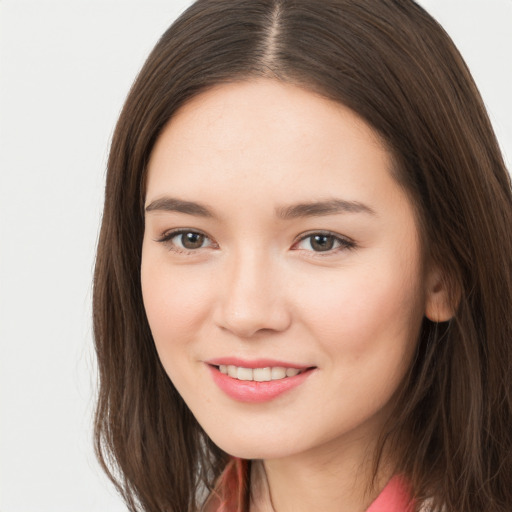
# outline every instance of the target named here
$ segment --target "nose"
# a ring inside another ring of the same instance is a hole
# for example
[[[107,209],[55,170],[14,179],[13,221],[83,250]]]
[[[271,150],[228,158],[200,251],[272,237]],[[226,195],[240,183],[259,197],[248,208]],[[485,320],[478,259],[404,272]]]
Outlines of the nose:
[[[251,338],[262,332],[283,332],[288,328],[291,322],[291,313],[282,281],[282,273],[275,262],[270,258],[261,257],[253,252],[249,252],[225,262],[222,283],[220,283],[220,296],[215,313],[215,322],[221,328],[228,331],[241,338]]]

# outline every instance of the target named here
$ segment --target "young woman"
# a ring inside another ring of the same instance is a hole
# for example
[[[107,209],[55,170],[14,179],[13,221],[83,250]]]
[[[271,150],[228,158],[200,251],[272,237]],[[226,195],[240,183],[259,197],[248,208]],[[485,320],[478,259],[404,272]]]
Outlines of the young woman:
[[[136,79],[118,122],[111,149],[94,287],[94,324],[101,383],[96,418],[96,446],[100,460],[133,511],[389,511],[504,512],[512,509],[512,204],[511,183],[480,96],[458,52],[440,26],[414,2],[406,0],[198,0],[164,34]]]

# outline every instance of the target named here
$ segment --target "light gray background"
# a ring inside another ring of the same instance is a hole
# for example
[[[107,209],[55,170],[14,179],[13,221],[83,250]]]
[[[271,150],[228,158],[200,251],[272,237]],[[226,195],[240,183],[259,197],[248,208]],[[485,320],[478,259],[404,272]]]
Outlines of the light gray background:
[[[67,0],[53,1],[0,0],[0,380],[0,512],[114,512],[126,510],[95,462],[91,441],[91,421],[96,378],[91,336],[91,278],[101,210],[105,167],[111,133],[129,86],[157,38],[190,1]],[[512,157],[512,0],[421,0],[422,4],[443,24],[465,57],[485,100],[510,169]]]

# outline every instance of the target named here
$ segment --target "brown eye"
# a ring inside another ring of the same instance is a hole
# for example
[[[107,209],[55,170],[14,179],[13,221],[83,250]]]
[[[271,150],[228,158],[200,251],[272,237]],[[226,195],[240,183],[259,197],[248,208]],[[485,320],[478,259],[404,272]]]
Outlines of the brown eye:
[[[355,247],[355,242],[341,235],[332,234],[328,232],[318,232],[305,235],[294,247],[294,249],[300,249],[315,253],[333,253],[346,249],[351,249]]]
[[[193,232],[187,232],[181,234],[176,237],[179,241],[179,245],[180,245],[184,248],[189,250],[198,249],[202,247],[204,243],[206,238],[204,234]]]
[[[160,239],[154,240],[165,245],[170,250],[177,253],[185,253],[210,248],[218,248],[217,244],[209,237],[205,234],[200,232],[186,229],[178,229],[165,233]]]
[[[318,235],[309,236],[311,248],[315,251],[319,252],[331,250],[334,246],[335,242],[335,238],[333,236],[329,235],[318,234]]]

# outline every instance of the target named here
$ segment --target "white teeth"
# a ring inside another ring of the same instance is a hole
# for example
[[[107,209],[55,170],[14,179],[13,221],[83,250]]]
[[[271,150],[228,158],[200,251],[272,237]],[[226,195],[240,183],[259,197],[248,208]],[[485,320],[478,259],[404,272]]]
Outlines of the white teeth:
[[[286,377],[286,368],[282,367],[274,367],[273,366],[271,376],[272,374],[272,380],[276,380],[281,379]]]
[[[239,380],[248,381],[264,382],[274,380],[280,380],[287,377],[293,377],[301,373],[301,370],[294,368],[275,367],[255,368],[255,369],[240,367],[233,365],[221,365],[218,367],[220,372],[231,377]]]
[[[265,368],[257,368],[253,370],[253,380],[259,382],[268,381],[272,380],[271,372],[271,368],[267,367]]]
[[[238,367],[237,377],[239,381],[240,380],[248,381],[253,380],[253,370],[249,368]]]

